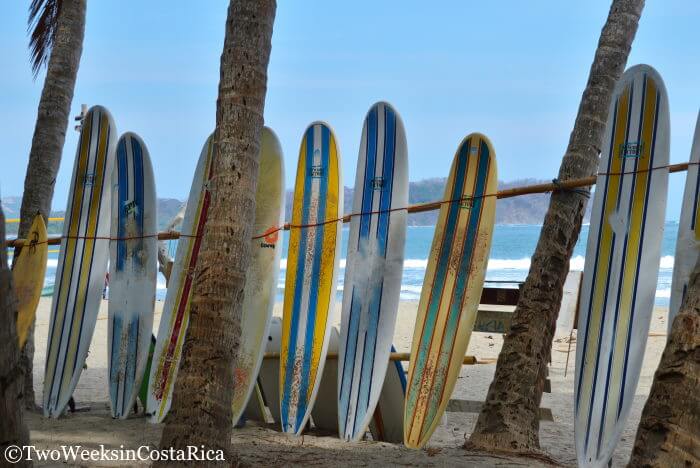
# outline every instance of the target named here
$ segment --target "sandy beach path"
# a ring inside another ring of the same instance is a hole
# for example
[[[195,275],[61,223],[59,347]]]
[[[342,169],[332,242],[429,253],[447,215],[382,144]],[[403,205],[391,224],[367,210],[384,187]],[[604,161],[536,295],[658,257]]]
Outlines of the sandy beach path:
[[[332,435],[311,434],[300,438],[292,438],[279,433],[272,427],[250,425],[235,432],[234,442],[245,463],[278,466],[302,464],[319,466],[408,465],[443,466],[541,466],[542,460],[509,458],[467,453],[459,447],[473,428],[478,413],[463,413],[446,413],[442,424],[434,434],[427,449],[416,451],[396,445],[367,441],[354,444],[345,444]],[[88,359],[75,393],[78,406],[90,406],[89,411],[68,415],[58,420],[47,420],[38,414],[29,414],[27,418],[33,443],[39,448],[53,449],[61,445],[81,445],[85,447],[136,448],[142,445],[157,446],[163,425],[150,425],[144,417],[134,416],[125,421],[112,420],[109,414],[107,380],[107,306],[103,301]],[[568,333],[555,336],[549,373],[552,392],[543,396],[542,407],[551,409],[554,421],[543,421],[540,430],[541,447],[564,466],[575,466],[573,427],[573,397],[574,367],[576,344],[575,338],[571,344],[568,368],[565,376],[566,355],[569,350]],[[654,312],[640,383],[626,429],[614,455],[613,466],[625,466],[629,457],[640,415],[666,340],[665,334],[667,311],[658,307]],[[500,334],[474,333],[467,353],[489,363],[464,366],[452,398],[479,402],[484,400],[495,369],[495,361],[502,346],[503,338]],[[37,401],[41,402],[50,305],[50,298],[42,298],[37,314],[35,366],[34,378]],[[417,302],[401,302],[395,334],[395,344],[398,351],[410,351]],[[156,303],[155,330],[158,324],[163,303]],[[281,304],[276,304],[274,315],[281,316]],[[340,321],[338,304],[336,308],[335,325]],[[114,467],[120,463],[102,463]]]

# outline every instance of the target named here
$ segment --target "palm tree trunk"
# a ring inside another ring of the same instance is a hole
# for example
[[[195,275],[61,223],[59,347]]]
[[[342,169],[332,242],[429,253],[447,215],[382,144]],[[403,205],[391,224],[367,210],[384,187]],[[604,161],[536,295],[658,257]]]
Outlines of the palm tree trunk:
[[[70,112],[83,44],[86,12],[86,0],[62,0],[62,4],[53,45],[38,109],[37,117],[25,180],[20,215],[20,223],[18,237],[24,238],[28,232],[34,217],[39,213],[43,215],[46,223],[51,210],[51,204],[70,116]],[[25,374],[24,389],[24,402],[27,409],[35,409],[35,398],[33,386],[34,326],[32,323],[25,346],[22,351],[21,366]]]
[[[267,69],[271,48],[271,39],[276,6],[275,0],[230,0],[221,65],[212,179],[208,183],[211,201],[194,281],[189,325],[183,351],[183,357],[175,384],[172,406],[166,421],[161,441],[162,448],[206,445],[207,449],[223,450],[229,463],[235,462],[231,450],[232,416],[233,361],[240,342],[240,321],[244,286],[249,259],[254,215],[260,139],[267,82]]]
[[[5,234],[5,219],[1,208],[0,210],[0,359],[0,465],[4,466],[3,461],[11,462],[12,453],[6,451],[10,445],[21,446],[29,444],[29,433],[23,419],[22,396],[23,371],[19,363],[18,337],[16,332],[17,304],[12,288],[12,274],[7,263],[7,252],[4,244]],[[19,466],[29,466],[29,463],[23,463]]]
[[[539,407],[544,386],[546,366],[549,360],[556,321],[562,297],[563,284],[569,269],[569,261],[580,232],[588,191],[562,191],[553,192],[526,282],[522,287],[519,302],[513,314],[511,328],[504,341],[493,381],[471,437],[465,444],[467,449],[525,452],[539,449]],[[645,0],[613,0],[606,23],[603,28],[568,146],[559,171],[559,180],[587,177],[595,174],[613,90],[625,67]]]
[[[700,373],[700,261],[691,278],[685,301],[673,323],[671,331],[642,414],[629,466],[636,467],[700,466]]]

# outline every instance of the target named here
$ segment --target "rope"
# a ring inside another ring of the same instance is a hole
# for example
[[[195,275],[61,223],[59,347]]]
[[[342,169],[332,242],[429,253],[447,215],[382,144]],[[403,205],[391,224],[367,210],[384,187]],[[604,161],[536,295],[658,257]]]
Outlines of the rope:
[[[690,165],[700,165],[700,162],[685,162],[676,164],[671,164],[635,171],[626,172],[598,173],[594,176],[583,178],[562,180],[555,178],[551,183],[537,184],[501,190],[493,193],[415,204],[407,206],[366,212],[352,213],[340,217],[311,224],[296,224],[288,223],[268,229],[262,234],[252,237],[253,240],[264,238],[285,230],[319,227],[339,222],[348,223],[354,217],[368,215],[373,215],[404,211],[408,213],[417,213],[437,210],[445,204],[459,203],[492,197],[500,199],[539,193],[548,193],[558,191],[570,191],[590,198],[590,192],[582,187],[595,186],[597,177],[602,176],[620,176],[636,174],[666,169],[671,173],[686,171]],[[196,238],[200,236],[170,231],[143,236],[121,237],[91,236],[65,236],[49,238],[47,241],[34,243],[34,246],[46,243],[50,245],[59,244],[62,239],[86,239],[116,241],[124,241],[156,237],[159,240],[172,240],[182,238]],[[6,240],[6,247],[14,247],[23,246],[23,239]]]
[[[567,188],[563,186],[561,182],[558,178],[553,178],[552,182],[557,188],[554,190],[563,191],[568,191],[582,196],[586,198],[590,198],[590,190],[583,188]]]

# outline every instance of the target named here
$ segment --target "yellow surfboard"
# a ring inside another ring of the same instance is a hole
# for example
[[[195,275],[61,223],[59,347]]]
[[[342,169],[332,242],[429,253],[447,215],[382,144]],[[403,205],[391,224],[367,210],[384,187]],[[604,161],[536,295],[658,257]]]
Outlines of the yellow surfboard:
[[[464,139],[457,150],[447,182],[444,199],[451,201],[441,206],[431,249],[419,305],[413,338],[404,413],[404,442],[407,447],[421,448],[439,424],[457,380],[476,316],[486,271],[494,223],[497,185],[496,156],[490,141],[483,134],[473,133]]]
[[[342,216],[343,196],[340,157],[335,137],[329,126],[321,122],[315,122],[307,128],[301,145],[295,187],[286,276],[281,345],[280,374],[280,412],[283,431],[299,435],[308,421],[320,383],[329,341],[331,318],[335,298],[341,239],[341,222],[337,219]]]
[[[27,339],[28,333],[35,316],[42,290],[47,266],[48,247],[47,230],[42,216],[38,214],[34,219],[28,235],[23,244],[20,255],[14,260],[13,271],[14,287],[18,302],[17,330],[20,350],[24,345]]]

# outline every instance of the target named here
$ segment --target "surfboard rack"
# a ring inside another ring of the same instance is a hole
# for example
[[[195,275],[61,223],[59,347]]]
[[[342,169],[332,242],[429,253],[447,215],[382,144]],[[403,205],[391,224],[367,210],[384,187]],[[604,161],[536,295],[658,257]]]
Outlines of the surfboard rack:
[[[518,288],[503,288],[485,287],[483,288],[478,311],[473,330],[474,332],[497,333],[507,333],[510,328],[512,313],[518,301],[520,294],[520,285],[523,283],[513,282],[518,284]]]
[[[391,352],[389,360],[392,361],[410,361],[410,353],[405,353]],[[463,365],[474,365],[480,363],[476,357],[469,355],[465,355],[463,361]],[[263,357],[265,359],[280,359],[280,353],[276,352],[266,352]],[[332,360],[338,360],[338,353],[328,353],[325,359]]]

